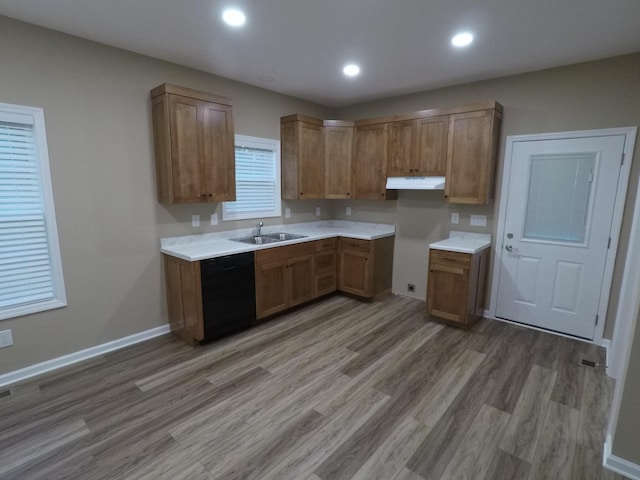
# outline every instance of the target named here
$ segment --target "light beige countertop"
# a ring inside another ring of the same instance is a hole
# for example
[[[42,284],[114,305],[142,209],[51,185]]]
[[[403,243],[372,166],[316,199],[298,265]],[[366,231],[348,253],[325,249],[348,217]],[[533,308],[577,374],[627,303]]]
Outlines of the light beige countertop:
[[[446,239],[430,244],[428,248],[433,249],[457,252],[462,253],[475,254],[491,246],[491,234],[485,234],[456,231],[452,230],[448,239]]]
[[[237,242],[230,239],[250,236],[255,234],[255,228],[165,238],[161,238],[161,252],[179,258],[189,261],[194,261],[282,246],[335,237],[339,236],[367,240],[372,240],[395,235],[395,225],[339,220],[327,220],[323,221],[269,226],[262,227],[262,234],[283,232],[301,235],[305,235],[305,238],[296,239],[260,245],[254,245]]]

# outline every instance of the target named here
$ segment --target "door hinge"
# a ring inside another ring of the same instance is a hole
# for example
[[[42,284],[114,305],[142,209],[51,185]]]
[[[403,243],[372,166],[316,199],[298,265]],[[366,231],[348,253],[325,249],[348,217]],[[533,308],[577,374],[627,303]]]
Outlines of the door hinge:
[[[597,326],[598,324],[599,319],[599,315],[596,315],[595,325]]]
[[[625,164],[624,163],[625,157],[625,153],[623,152],[621,156],[621,165]]]
[[[610,238],[609,236],[608,241],[607,249],[610,249],[611,243],[611,236]]]

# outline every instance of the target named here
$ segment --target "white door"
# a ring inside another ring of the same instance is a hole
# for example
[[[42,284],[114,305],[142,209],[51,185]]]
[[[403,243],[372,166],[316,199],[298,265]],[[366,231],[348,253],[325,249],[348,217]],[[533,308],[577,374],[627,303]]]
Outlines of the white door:
[[[614,209],[618,179],[625,140],[625,135],[543,140],[520,141],[513,144],[503,239],[498,239],[498,255],[501,255],[495,316],[501,318],[593,340]]]

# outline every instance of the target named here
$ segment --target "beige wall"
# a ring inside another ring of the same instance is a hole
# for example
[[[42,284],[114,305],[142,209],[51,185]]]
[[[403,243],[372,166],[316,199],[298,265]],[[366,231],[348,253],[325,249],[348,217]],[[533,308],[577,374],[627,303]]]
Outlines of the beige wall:
[[[233,98],[236,133],[279,139],[279,116],[295,113],[331,117],[330,109],[197,71],[90,42],[0,17],[1,40],[0,45],[0,102],[40,107],[44,109],[63,266],[69,307],[0,322],[0,330],[12,328],[15,346],[0,350],[0,374],[162,325],[167,323],[159,244],[159,237],[210,231],[215,227],[190,228],[191,213],[199,213],[204,224],[218,205],[166,206],[156,202],[149,90],[163,82],[174,83]],[[286,202],[292,210],[292,221],[315,220],[315,206],[323,206],[324,217],[330,214],[329,202]],[[253,221],[229,222],[235,227],[253,225]],[[285,219],[267,219],[266,224],[281,223]],[[228,222],[216,228],[229,228]]]
[[[609,59],[419,93],[343,108],[336,111],[338,119],[359,119],[431,108],[453,106],[497,99],[504,107],[498,166],[496,196],[499,197],[506,135],[632,126],[640,126],[640,54],[634,54]],[[425,298],[426,274],[426,246],[429,242],[447,237],[449,229],[469,230],[469,215],[482,213],[488,217],[488,231],[495,236],[499,199],[491,206],[466,207],[445,204],[440,194],[433,192],[401,192],[394,206],[367,203],[361,210],[357,201],[352,202],[353,219],[370,219],[381,213],[387,218],[393,218],[389,213],[395,206],[397,214],[397,231],[394,264],[393,290],[405,294],[408,282],[417,284],[417,297]],[[633,206],[640,172],[640,148],[636,148],[615,271],[605,333],[605,338],[611,338],[619,293],[624,258],[626,254]],[[460,212],[460,223],[457,227],[450,224],[450,212]],[[344,217],[343,205],[335,209],[336,216]]]

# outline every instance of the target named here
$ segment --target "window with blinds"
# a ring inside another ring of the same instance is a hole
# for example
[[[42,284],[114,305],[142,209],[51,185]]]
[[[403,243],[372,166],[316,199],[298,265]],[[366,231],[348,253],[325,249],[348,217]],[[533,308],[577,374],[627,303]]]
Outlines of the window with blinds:
[[[275,140],[236,135],[235,142],[236,202],[223,202],[223,220],[234,220],[273,217],[281,216],[280,185],[280,160],[279,141]]]
[[[62,274],[45,135],[44,117],[42,109],[0,104],[0,319],[13,317],[67,305]]]

